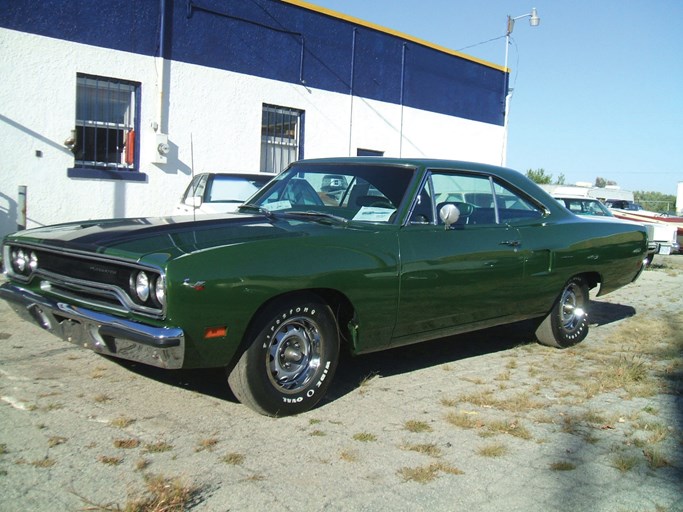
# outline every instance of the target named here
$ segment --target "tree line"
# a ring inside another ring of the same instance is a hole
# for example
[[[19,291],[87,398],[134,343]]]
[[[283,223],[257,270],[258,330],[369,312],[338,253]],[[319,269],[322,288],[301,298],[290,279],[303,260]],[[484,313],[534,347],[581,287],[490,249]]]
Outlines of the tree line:
[[[658,192],[638,191],[634,191],[634,201],[642,205],[644,209],[664,213],[670,213],[675,210],[676,196],[669,194],[665,194]],[[547,184],[566,185],[564,174],[559,174],[556,179],[551,173],[547,173],[542,167],[538,169],[527,169],[526,176],[537,184]],[[619,185],[615,182],[598,176],[593,185],[598,188],[603,188],[610,186]]]

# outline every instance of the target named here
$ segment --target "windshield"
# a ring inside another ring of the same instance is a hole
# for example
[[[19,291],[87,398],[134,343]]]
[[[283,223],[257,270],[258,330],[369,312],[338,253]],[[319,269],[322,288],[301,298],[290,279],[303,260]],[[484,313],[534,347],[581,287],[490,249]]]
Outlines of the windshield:
[[[269,175],[251,177],[222,175],[214,175],[210,181],[205,198],[205,202],[243,202],[251,196],[273,177]]]
[[[282,174],[272,183],[253,198],[246,207],[255,207],[274,212],[309,212],[313,214],[329,215],[352,221],[377,222],[389,223],[395,220],[395,214],[403,201],[409,184],[415,171],[411,168],[387,165],[347,164],[295,164]]]

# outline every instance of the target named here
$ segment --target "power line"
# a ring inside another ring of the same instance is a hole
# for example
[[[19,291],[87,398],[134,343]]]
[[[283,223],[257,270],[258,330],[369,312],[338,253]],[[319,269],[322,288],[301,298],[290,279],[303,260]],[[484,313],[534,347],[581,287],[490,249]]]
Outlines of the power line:
[[[483,45],[506,37],[506,35],[503,35],[484,41],[471,45],[458,49],[456,49],[456,51],[461,52],[468,49]]]

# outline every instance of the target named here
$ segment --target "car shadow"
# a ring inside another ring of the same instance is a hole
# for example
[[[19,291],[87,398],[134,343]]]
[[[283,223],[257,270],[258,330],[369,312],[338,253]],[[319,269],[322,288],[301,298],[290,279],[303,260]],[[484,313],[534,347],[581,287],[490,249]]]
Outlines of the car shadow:
[[[376,376],[388,377],[403,374],[409,374],[415,371],[443,365],[494,353],[507,351],[519,346],[535,342],[534,331],[537,324],[533,322],[521,322],[519,323],[452,336],[368,354],[356,356],[345,353],[341,359],[333,384],[325,397],[325,401],[333,401],[359,388],[366,379]]]
[[[167,370],[125,360],[104,356],[129,371],[145,378],[149,378],[168,385],[209,396],[219,399],[237,403],[238,401],[234,396],[227,383],[227,376],[224,368],[193,369]]]
[[[519,346],[536,343],[534,333],[539,321],[525,321],[492,328],[362,355],[354,356],[343,350],[332,385],[318,407],[334,401],[356,390],[367,378],[377,375],[385,377],[403,374],[494,353],[507,351]],[[181,370],[166,370],[115,358],[108,358],[121,366],[134,373],[169,385],[234,403],[238,402],[227,384],[226,372],[224,368]],[[601,326],[635,315],[634,307],[591,300],[591,324]]]
[[[334,400],[358,388],[364,380],[375,375],[386,377],[473,358],[498,352],[503,352],[524,345],[536,343],[535,332],[540,320],[531,320],[458,335],[356,357],[348,356],[342,358],[334,383],[326,398]],[[635,315],[636,311],[634,307],[591,300],[590,309],[591,326],[595,327],[609,324]]]
[[[591,300],[590,321],[591,325],[601,326],[636,315],[636,309],[631,306],[598,301]]]

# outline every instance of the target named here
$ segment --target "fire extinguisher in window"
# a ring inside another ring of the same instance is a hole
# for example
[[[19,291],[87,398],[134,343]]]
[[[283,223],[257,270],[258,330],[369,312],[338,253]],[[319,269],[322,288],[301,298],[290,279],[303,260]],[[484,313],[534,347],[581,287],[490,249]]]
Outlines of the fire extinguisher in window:
[[[135,130],[129,130],[126,136],[125,149],[125,162],[127,165],[131,165],[134,163],[135,155]]]

